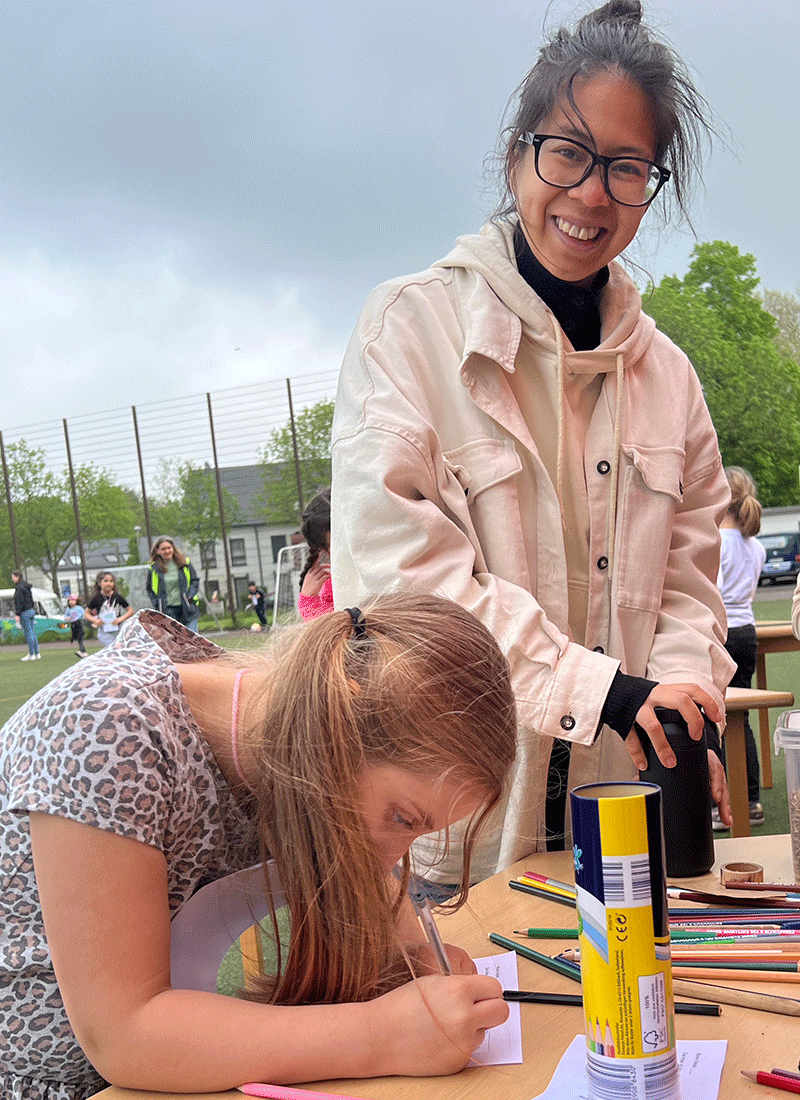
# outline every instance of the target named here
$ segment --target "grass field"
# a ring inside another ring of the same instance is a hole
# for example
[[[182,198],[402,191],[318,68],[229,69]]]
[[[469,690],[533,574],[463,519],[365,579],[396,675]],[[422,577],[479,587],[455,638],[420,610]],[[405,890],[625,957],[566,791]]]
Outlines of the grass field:
[[[34,662],[20,662],[27,648],[20,646],[0,646],[0,724],[4,721],[32,695],[57,675],[78,661],[71,644],[51,643],[42,646],[42,660]],[[782,753],[773,759],[773,786],[771,790],[763,789],[761,799],[765,812],[764,825],[752,827],[754,835],[789,832],[784,759]],[[800,656],[797,652],[771,655],[767,658],[767,679],[770,689],[791,691],[800,709]],[[753,607],[758,620],[789,620],[791,612],[792,587],[776,586],[764,591]],[[228,648],[248,648],[261,644],[261,637],[248,631],[242,631],[230,634],[208,634],[210,639]],[[770,728],[773,729],[779,711],[770,711]],[[87,647],[91,653],[98,649],[97,642],[88,642]],[[757,718],[753,711],[753,725],[758,745]]]

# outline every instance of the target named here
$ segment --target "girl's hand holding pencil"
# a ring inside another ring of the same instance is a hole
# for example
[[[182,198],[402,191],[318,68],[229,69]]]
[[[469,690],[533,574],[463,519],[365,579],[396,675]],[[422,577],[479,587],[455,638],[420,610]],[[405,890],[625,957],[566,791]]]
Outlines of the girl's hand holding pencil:
[[[502,987],[496,979],[485,975],[454,975],[432,975],[420,978],[365,1004],[367,1034],[373,1037],[373,1062],[363,1076],[403,1075],[408,1076],[436,1076],[456,1073],[466,1066],[474,1050],[482,1043],[486,1030],[504,1023],[510,1011],[502,996]]]

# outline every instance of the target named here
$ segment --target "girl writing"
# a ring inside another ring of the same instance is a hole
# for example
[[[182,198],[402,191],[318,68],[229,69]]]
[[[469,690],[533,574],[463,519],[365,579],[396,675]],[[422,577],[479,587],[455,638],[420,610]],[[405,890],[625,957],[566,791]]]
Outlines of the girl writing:
[[[158,612],[142,611],[97,658],[64,673],[24,705],[0,733],[0,819],[5,876],[0,925],[0,1096],[83,1100],[106,1080],[120,1086],[171,1092],[215,1091],[253,1080],[287,1083],[346,1076],[451,1074],[465,1065],[485,1031],[507,1018],[499,982],[481,975],[460,949],[447,949],[454,975],[443,977],[406,907],[409,845],[422,833],[467,819],[463,842],[464,890],[474,837],[499,799],[515,752],[514,704],[506,662],[488,631],[459,606],[434,597],[393,596],[298,627],[258,656],[228,653]],[[262,983],[261,1003],[170,986],[170,919],[202,884],[248,867],[259,857],[273,860],[290,915],[291,943]]]
[[[653,205],[667,204],[670,191],[682,210],[704,128],[704,106],[680,60],[645,27],[639,0],[612,0],[551,37],[521,85],[501,149],[503,194],[496,217],[476,235],[462,237],[449,255],[426,272],[386,283],[370,296],[345,356],[333,424],[332,575],[336,606],[391,588],[443,593],[473,611],[496,636],[510,663],[520,722],[520,756],[509,801],[496,817],[473,863],[474,876],[487,876],[540,846],[564,846],[566,790],[575,783],[633,777],[646,764],[636,728],[645,730],[664,765],[675,762],[653,708],[678,709],[697,739],[705,726],[724,721],[723,692],[734,666],[724,649],[724,613],[716,584],[720,522],[730,498],[712,424],[692,365],[643,312],[636,287],[617,261]],[[437,861],[429,876],[446,885],[460,879],[457,849],[443,860],[435,841],[416,847],[422,861]],[[723,772],[717,757],[711,758],[712,792],[725,822],[731,821]]]

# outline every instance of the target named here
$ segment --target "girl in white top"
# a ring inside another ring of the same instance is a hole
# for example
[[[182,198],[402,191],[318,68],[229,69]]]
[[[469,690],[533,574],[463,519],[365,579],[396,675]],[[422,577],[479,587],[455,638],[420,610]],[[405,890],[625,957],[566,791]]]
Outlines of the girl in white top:
[[[762,507],[756,497],[756,488],[750,473],[739,467],[727,467],[725,471],[731,489],[732,499],[721,525],[722,542],[718,584],[726,610],[728,622],[726,649],[738,665],[731,682],[732,686],[749,688],[755,670],[757,643],[752,602],[766,557],[765,549],[755,536],[760,531]],[[746,712],[745,729],[750,818],[751,824],[762,824],[764,820],[763,808],[759,800],[760,788],[759,763],[754,736]],[[714,829],[727,828],[715,814]]]

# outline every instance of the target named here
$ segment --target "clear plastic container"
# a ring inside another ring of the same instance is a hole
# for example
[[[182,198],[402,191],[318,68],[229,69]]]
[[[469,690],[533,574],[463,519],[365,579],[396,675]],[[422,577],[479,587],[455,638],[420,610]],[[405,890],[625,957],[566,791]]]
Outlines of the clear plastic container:
[[[783,748],[785,756],[786,781],[794,876],[795,881],[800,881],[800,710],[786,711],[778,717],[774,734],[775,755]]]

